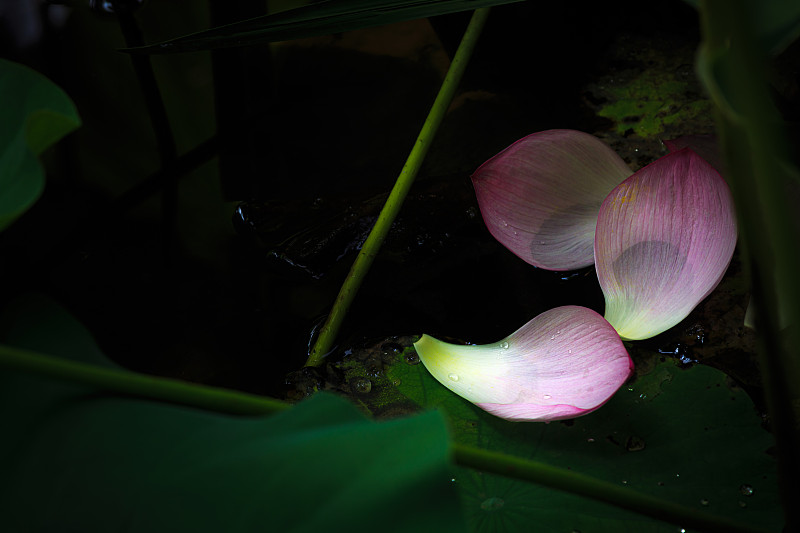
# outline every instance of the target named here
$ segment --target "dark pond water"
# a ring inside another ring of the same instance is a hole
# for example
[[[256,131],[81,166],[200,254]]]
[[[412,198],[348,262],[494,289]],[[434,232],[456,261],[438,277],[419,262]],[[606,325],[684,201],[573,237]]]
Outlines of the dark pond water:
[[[281,45],[265,63],[252,63],[234,96],[256,103],[234,139],[222,138],[221,160],[200,167],[181,180],[175,225],[165,224],[157,196],[122,210],[114,200],[159,168],[154,143],[127,56],[113,50],[123,45],[115,22],[77,9],[63,30],[26,57],[66,88],[84,117],[84,127],[49,157],[50,179],[45,197],[25,219],[3,235],[3,273],[20,282],[4,289],[4,299],[29,290],[44,291],[63,303],[90,327],[109,356],[134,369],[279,396],[284,394],[286,374],[303,366],[313,330],[321,323],[414,141],[468,17],[456,15],[395,27]],[[658,139],[712,131],[711,116],[683,115],[653,134],[638,127],[654,118],[643,113],[613,117],[602,111],[643,72],[656,72],[685,84],[670,106],[703,98],[690,69],[698,39],[696,14],[682,2],[556,3],[529,2],[494,9],[456,99],[403,210],[344,324],[334,359],[349,348],[384,337],[425,333],[476,343],[491,342],[510,333],[542,311],[564,304],[585,305],[602,313],[602,298],[593,269],[564,274],[533,269],[496,243],[484,228],[468,177],[480,163],[521,136],[549,128],[573,128],[601,136],[636,169],[665,153]],[[737,265],[714,302],[701,308],[673,332],[641,346],[689,362],[705,358],[753,387],[752,340],[739,324],[747,300]],[[181,154],[213,135],[213,80],[207,53],[153,59]],[[202,28],[205,14],[146,6],[139,19],[149,42]],[[250,94],[256,83],[268,92]]]

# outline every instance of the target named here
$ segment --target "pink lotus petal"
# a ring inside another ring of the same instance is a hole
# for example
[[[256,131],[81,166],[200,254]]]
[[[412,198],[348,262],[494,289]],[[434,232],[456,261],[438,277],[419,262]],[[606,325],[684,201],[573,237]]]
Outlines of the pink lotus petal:
[[[606,300],[605,317],[624,339],[646,339],[664,331],[680,322],[717,286],[728,266],[736,244],[737,232],[732,198],[726,183],[709,163],[688,148],[663,157],[637,172],[612,191],[601,207],[595,240],[595,258],[599,281]]]
[[[431,374],[447,388],[490,413],[509,420],[526,421],[546,421],[577,417],[597,409],[608,400],[630,375],[633,364],[617,333],[600,315],[585,307],[565,306],[553,309],[539,315],[510,336],[494,344],[479,346],[451,345],[425,335],[414,345],[421,360]]]
[[[671,140],[663,140],[664,144],[670,152],[676,152],[684,148],[689,148],[699,155],[714,167],[718,172],[722,173],[722,159],[716,137],[712,135],[690,135],[681,137]]]
[[[532,265],[551,270],[569,270],[592,265],[595,226],[600,205],[609,192],[632,173],[622,159],[598,139],[588,134],[571,130],[549,130],[530,135],[518,141],[483,164],[471,177],[485,223],[493,236],[516,255]]]

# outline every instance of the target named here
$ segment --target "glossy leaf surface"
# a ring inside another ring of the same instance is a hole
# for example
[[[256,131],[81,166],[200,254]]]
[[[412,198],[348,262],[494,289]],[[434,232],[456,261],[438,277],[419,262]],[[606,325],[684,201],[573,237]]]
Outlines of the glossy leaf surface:
[[[602,317],[590,309],[576,306],[563,306],[543,313],[503,340],[490,345],[470,346],[447,344],[425,335],[414,345],[421,361],[442,385],[494,415],[510,420],[529,421],[546,421],[577,417],[597,409],[611,397],[630,375],[633,364],[618,335]]]
[[[480,209],[488,229],[495,238],[515,254],[532,265],[550,270],[572,270],[592,264],[595,227],[600,206],[610,191],[632,173],[622,159],[600,140],[586,133],[570,130],[549,130],[530,135],[518,141],[481,165],[472,177]]]
[[[629,487],[638,491],[778,533],[784,520],[777,495],[776,464],[771,451],[774,442],[745,391],[729,387],[730,380],[721,372],[701,364],[684,370],[671,361],[639,366],[640,376],[620,389],[601,409],[578,419],[547,424],[521,424],[500,420],[442,387],[421,365],[407,364],[409,358],[401,356],[387,374],[407,397],[425,408],[443,410],[451,421],[454,439],[459,443],[491,449],[539,461]],[[537,531],[616,531],[628,533],[674,533],[680,526],[662,522],[573,495],[529,483],[461,468],[453,472],[454,484],[459,490],[471,532],[526,531],[535,523]]]
[[[595,241],[595,262],[606,303],[605,317],[624,339],[636,340],[649,338],[677,324],[718,285],[729,263],[736,244],[737,231],[733,203],[728,187],[714,168],[691,150],[682,150],[663,157],[639,171],[614,189],[603,203],[598,220]]]

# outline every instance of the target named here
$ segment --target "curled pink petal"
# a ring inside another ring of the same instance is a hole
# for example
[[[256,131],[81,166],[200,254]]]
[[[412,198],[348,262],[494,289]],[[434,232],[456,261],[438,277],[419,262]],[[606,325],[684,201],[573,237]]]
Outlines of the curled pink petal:
[[[729,189],[717,171],[701,157],[688,148],[665,156],[637,172],[613,190],[600,209],[595,240],[595,262],[606,303],[605,317],[624,339],[636,340],[649,338],[670,328],[685,318],[718,284],[726,270],[735,248],[737,233],[733,203]]]
[[[617,333],[598,313],[584,307],[564,306],[542,313],[514,333],[497,343],[480,346],[468,346],[448,344],[425,335],[414,345],[421,360],[431,374],[447,388],[494,415],[510,420],[523,421],[546,421],[577,417],[595,410],[605,403],[632,373],[633,364]]]
[[[481,165],[472,177],[481,213],[490,232],[499,242],[525,261],[535,266],[551,270],[569,270],[592,265],[594,233],[600,205],[609,192],[632,173],[622,159],[606,145],[592,135],[572,130],[549,130],[530,135],[518,141]]]

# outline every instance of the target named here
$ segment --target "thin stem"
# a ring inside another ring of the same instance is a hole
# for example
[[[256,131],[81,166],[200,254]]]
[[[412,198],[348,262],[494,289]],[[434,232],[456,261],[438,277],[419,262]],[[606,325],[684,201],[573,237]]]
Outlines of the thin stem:
[[[481,8],[474,12],[434,103],[400,174],[375,224],[364,244],[340,290],[332,309],[306,362],[306,366],[317,366],[321,364],[325,355],[330,351],[346,314],[402,205],[428,151],[435,135],[451,102],[489,13],[489,8]]]
[[[168,116],[149,57],[144,55],[131,55],[132,65],[142,91],[149,116],[151,121],[162,168],[170,167],[177,158],[176,144]],[[163,245],[164,258],[170,259],[172,251],[173,232],[177,216],[178,194],[177,180],[164,179],[162,186],[162,203]],[[127,48],[144,46],[142,35],[135,18],[127,4],[120,0],[113,0],[112,4],[117,15]]]
[[[698,511],[689,507],[637,492],[631,489],[545,464],[483,449],[453,443],[451,450],[454,461],[459,465],[490,473],[527,481],[607,503],[657,519],[673,523],[683,528],[692,528],[708,533],[767,533],[768,530],[752,527],[721,517]]]
[[[35,374],[41,376],[73,382],[107,391],[184,405],[223,413],[241,415],[262,415],[276,412],[286,408],[290,405],[274,399],[171,379],[140,374],[120,369],[105,367],[66,360],[62,358],[45,355],[0,344],[0,367]]]

